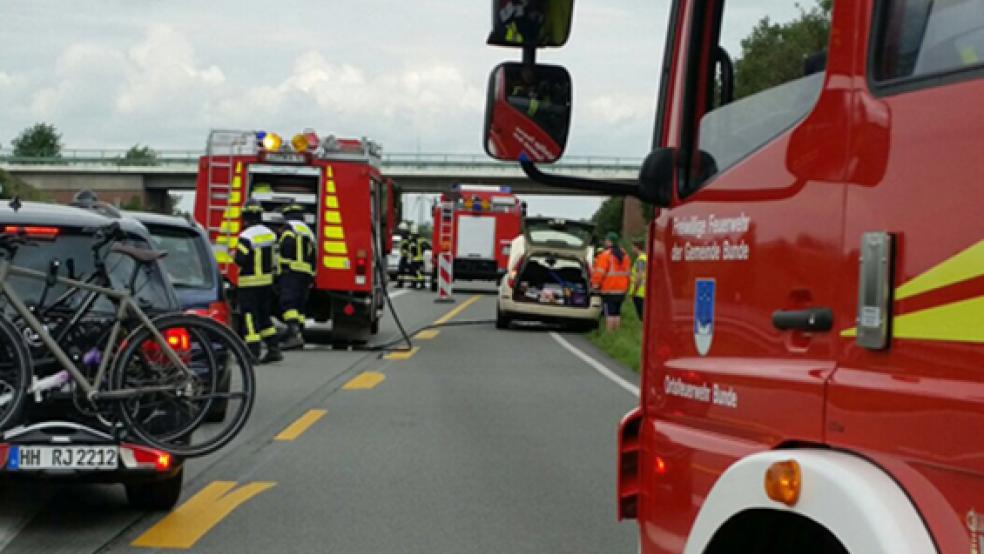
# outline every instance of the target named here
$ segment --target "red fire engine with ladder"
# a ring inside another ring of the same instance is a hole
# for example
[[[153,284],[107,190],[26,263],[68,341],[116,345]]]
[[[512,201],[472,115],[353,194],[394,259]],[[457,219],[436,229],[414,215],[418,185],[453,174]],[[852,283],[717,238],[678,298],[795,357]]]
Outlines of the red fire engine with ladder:
[[[215,130],[209,134],[206,154],[200,158],[196,190],[195,217],[207,230],[223,275],[233,286],[237,281],[237,269],[230,254],[242,229],[240,208],[250,199],[257,201],[265,208],[264,220],[269,221],[272,213],[289,204],[301,205],[305,212],[304,220],[317,235],[318,252],[314,282],[306,311],[308,322],[305,334],[310,341],[363,341],[377,332],[383,310],[385,282],[378,276],[377,257],[389,250],[394,216],[394,184],[380,174],[381,147],[371,141],[328,138],[321,140],[312,130],[296,135],[287,147],[278,135],[264,132]],[[331,321],[331,331],[320,325]]]
[[[525,205],[506,187],[499,187],[476,185],[455,185],[449,193],[444,193],[433,209],[433,263],[434,273],[431,282],[432,291],[437,289],[440,255],[450,253],[453,260],[453,280],[483,280],[498,281],[506,272],[511,242],[521,231]]]

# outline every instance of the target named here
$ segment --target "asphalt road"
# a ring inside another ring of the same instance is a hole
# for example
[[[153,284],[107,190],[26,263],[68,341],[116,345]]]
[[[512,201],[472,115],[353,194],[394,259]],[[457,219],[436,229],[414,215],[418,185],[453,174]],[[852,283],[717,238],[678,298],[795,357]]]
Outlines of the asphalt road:
[[[384,360],[379,354],[314,348],[291,353],[284,363],[258,367],[258,402],[245,432],[231,445],[217,454],[187,463],[183,498],[172,514],[144,513],[127,508],[121,485],[0,484],[0,548],[5,552],[141,552],[187,548],[202,552],[457,552],[635,552],[635,524],[616,522],[614,505],[616,424],[638,400],[630,391],[637,377],[607,360],[577,335],[557,335],[537,326],[500,332],[488,321],[480,324],[442,327],[433,337],[415,340],[415,352]],[[456,290],[456,304],[436,304],[430,292],[403,292],[393,300],[405,325],[413,330],[438,320],[457,322],[492,319],[495,299],[489,287],[485,292]],[[606,366],[613,375],[569,351],[564,341]],[[393,336],[396,328],[388,318],[379,336]]]

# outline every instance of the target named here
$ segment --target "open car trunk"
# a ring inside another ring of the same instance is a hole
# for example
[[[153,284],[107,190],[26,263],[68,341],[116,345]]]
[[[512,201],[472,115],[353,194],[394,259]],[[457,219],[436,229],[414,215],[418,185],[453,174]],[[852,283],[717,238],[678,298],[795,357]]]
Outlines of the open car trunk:
[[[574,256],[549,253],[533,253],[526,260],[518,275],[513,293],[513,301],[535,303],[556,306],[588,308],[590,303],[589,273],[583,262]]]

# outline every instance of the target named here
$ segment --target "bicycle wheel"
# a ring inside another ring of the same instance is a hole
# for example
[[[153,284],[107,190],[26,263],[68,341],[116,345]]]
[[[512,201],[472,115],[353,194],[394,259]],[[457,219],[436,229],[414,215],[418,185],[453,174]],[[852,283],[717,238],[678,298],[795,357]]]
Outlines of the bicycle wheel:
[[[26,397],[31,375],[31,367],[29,353],[17,328],[8,320],[4,317],[0,317],[0,432],[17,424]]]
[[[148,327],[141,326],[131,334],[113,369],[111,377],[112,392],[125,397],[117,405],[122,420],[128,431],[151,446],[185,457],[203,456],[216,451],[234,438],[242,429],[250,414],[255,396],[255,378],[251,358],[243,341],[223,325],[204,317],[183,314],[164,315],[153,320],[154,326],[182,361],[181,365],[173,363]],[[213,405],[221,402],[226,406],[224,421],[206,424],[206,418]]]

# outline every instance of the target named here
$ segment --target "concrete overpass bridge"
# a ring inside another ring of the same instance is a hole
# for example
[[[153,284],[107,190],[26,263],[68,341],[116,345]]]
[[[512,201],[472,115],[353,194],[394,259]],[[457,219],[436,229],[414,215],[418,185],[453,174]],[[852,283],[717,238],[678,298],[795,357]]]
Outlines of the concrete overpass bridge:
[[[19,158],[0,152],[0,167],[60,201],[68,200],[77,190],[92,189],[107,201],[121,203],[138,196],[147,207],[162,207],[169,191],[194,190],[201,151],[179,150],[157,151],[157,158],[151,162],[125,160],[125,149],[68,149],[58,158]],[[383,157],[383,173],[395,180],[405,193],[437,193],[445,191],[453,183],[508,185],[518,194],[585,195],[584,191],[550,188],[529,180],[516,163],[497,162],[484,155],[431,153],[386,153]],[[569,156],[545,169],[554,173],[622,182],[632,182],[637,178],[642,159],[629,158]]]

